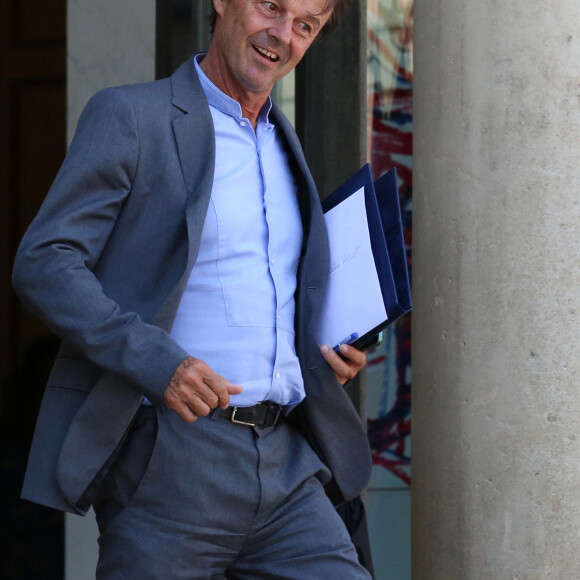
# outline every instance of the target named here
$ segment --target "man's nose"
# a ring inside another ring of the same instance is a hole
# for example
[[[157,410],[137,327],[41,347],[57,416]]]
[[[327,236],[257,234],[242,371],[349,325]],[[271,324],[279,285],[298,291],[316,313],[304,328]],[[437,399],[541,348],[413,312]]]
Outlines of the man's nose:
[[[274,24],[269,28],[268,32],[270,36],[276,39],[281,42],[286,44],[290,43],[292,33],[292,29],[293,25],[292,19],[285,15],[280,15],[276,20]]]

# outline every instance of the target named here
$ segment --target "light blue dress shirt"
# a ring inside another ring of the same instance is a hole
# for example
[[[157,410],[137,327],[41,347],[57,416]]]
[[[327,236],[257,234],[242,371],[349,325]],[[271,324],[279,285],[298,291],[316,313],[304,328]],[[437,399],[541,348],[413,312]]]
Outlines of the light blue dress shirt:
[[[210,204],[202,232],[200,249],[179,308],[171,335],[190,355],[203,360],[216,372],[244,389],[242,393],[231,398],[231,405],[249,406],[266,399],[288,406],[300,402],[304,396],[303,380],[295,350],[295,334],[294,330],[296,277],[303,235],[295,182],[277,129],[268,119],[271,103],[269,98],[260,113],[255,133],[249,120],[243,118],[240,105],[213,85],[197,64],[198,55],[195,64],[213,119],[216,138],[215,174]]]

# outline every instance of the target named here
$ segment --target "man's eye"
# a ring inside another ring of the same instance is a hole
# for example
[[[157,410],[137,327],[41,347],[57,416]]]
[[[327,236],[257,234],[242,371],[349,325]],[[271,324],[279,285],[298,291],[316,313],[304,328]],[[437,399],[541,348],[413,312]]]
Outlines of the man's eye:
[[[277,5],[273,2],[265,2],[267,10],[271,11],[275,11],[277,9]]]
[[[309,24],[305,22],[301,22],[300,24],[299,22],[299,28],[302,33],[306,35],[310,35],[312,32],[312,28]]]

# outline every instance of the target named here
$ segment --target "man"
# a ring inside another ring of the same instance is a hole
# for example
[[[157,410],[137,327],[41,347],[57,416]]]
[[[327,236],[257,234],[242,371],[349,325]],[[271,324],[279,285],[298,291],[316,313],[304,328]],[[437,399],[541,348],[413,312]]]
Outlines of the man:
[[[328,272],[328,246],[318,198],[294,132],[268,96],[275,82],[292,69],[343,2],[339,0],[214,0],[215,28],[209,52],[187,62],[168,80],[101,91],[86,106],[67,157],[41,210],[23,239],[15,264],[14,283],[24,302],[64,339],[51,374],[40,413],[22,497],[81,515],[94,504],[100,531],[99,579],[235,578],[368,578],[330,501],[338,504],[359,494],[369,480],[370,456],[363,427],[341,386],[365,365],[365,354],[351,347],[341,347],[341,356],[315,340],[316,322]]]

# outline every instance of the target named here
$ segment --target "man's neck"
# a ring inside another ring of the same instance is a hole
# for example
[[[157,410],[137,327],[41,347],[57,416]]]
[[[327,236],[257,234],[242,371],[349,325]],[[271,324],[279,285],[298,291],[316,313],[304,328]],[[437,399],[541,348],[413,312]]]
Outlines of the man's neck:
[[[223,74],[222,65],[218,60],[214,58],[210,46],[210,50],[199,64],[200,68],[213,84],[224,93],[239,103],[242,110],[243,117],[248,119],[255,130],[257,126],[258,117],[261,110],[268,98],[270,94],[258,94],[242,90],[240,87],[232,87],[227,80],[227,75]]]

